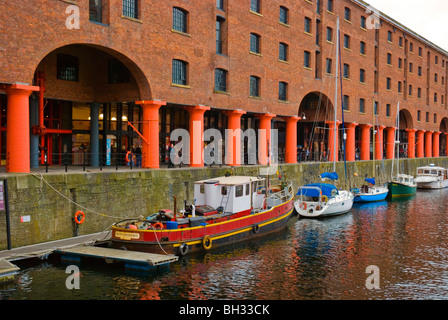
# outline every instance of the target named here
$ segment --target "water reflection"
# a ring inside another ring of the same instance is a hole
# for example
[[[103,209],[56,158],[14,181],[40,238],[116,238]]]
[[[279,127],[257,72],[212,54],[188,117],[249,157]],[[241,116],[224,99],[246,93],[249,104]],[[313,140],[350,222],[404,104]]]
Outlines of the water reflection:
[[[162,272],[146,274],[131,274],[110,266],[81,266],[81,290],[72,291],[65,289],[65,266],[48,262],[32,266],[25,266],[13,285],[6,288],[0,288],[0,299],[111,299],[115,300],[158,299],[259,299],[286,300],[307,299],[446,299],[448,284],[447,208],[448,190],[437,191],[419,192],[412,198],[372,204],[357,204],[350,214],[323,220],[309,220],[292,218],[286,230],[264,238],[260,241],[236,245],[208,253],[183,258],[169,269]],[[366,268],[371,265],[378,266],[380,271],[380,290],[371,290],[366,289]]]

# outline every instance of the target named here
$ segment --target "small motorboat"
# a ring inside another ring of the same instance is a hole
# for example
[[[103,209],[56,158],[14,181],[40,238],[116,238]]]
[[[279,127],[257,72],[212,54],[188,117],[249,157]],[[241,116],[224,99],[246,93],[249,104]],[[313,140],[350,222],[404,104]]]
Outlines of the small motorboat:
[[[443,189],[448,187],[448,169],[441,167],[436,167],[433,163],[432,165],[417,168],[417,176],[415,180],[418,189]]]
[[[389,192],[389,197],[394,198],[405,197],[409,197],[415,195],[417,190],[417,185],[414,180],[414,176],[403,174],[399,174],[388,184]]]
[[[383,186],[376,186],[376,178],[368,178],[364,180],[368,183],[360,188],[350,190],[355,194],[354,202],[356,203],[377,202],[382,201],[386,199],[389,192],[387,185]]]
[[[174,210],[164,209],[146,218],[126,219],[117,223],[112,226],[112,244],[114,248],[155,253],[176,254],[182,256],[194,252],[207,251],[211,249],[225,245],[259,237],[285,228],[288,221],[294,210],[292,182],[275,179],[277,183],[271,183],[269,177],[227,176],[194,182],[194,204],[189,204],[184,200],[184,208],[178,212],[174,204]]]

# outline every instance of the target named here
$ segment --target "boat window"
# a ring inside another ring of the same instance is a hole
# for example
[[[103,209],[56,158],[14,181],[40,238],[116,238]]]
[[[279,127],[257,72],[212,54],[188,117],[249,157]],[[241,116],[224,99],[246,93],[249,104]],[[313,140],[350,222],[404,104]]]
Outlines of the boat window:
[[[430,171],[429,170],[425,170],[425,174],[430,174]]]
[[[227,195],[227,186],[222,186],[221,191],[221,195]]]
[[[240,185],[236,186],[235,192],[235,196],[238,197],[244,196],[243,195],[243,185]]]
[[[436,175],[437,175],[437,170],[433,170],[432,169],[431,174]]]
[[[202,183],[200,186],[200,193],[203,194],[205,193],[205,187]]]
[[[418,170],[418,174],[420,175],[423,174],[423,170]]]
[[[246,184],[246,193],[245,191],[246,196],[250,194],[250,184]]]

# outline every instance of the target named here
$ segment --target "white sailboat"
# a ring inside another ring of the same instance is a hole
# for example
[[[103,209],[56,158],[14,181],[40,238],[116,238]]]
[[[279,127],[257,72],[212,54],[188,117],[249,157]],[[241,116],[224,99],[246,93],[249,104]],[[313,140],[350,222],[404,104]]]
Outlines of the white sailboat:
[[[300,216],[308,218],[321,218],[348,213],[352,209],[354,201],[354,193],[344,190],[338,190],[334,185],[322,183],[304,185],[299,188],[296,199],[294,203],[296,211]],[[335,124],[337,121],[338,82],[339,58],[339,18],[337,18],[336,47],[335,99],[334,118]],[[338,181],[338,177],[336,170],[336,161],[337,157],[336,146],[333,150],[333,173],[325,173],[320,176],[323,181],[328,180]],[[334,126],[334,146],[336,145],[338,132],[336,126]]]

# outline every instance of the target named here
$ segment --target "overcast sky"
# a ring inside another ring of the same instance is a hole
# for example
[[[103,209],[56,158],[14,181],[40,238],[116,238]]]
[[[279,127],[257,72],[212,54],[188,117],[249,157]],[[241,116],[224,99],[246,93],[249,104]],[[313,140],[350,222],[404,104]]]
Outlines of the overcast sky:
[[[448,0],[443,0],[364,0],[369,4],[386,14],[403,25],[447,51],[448,51],[448,30],[447,26],[448,18]]]

